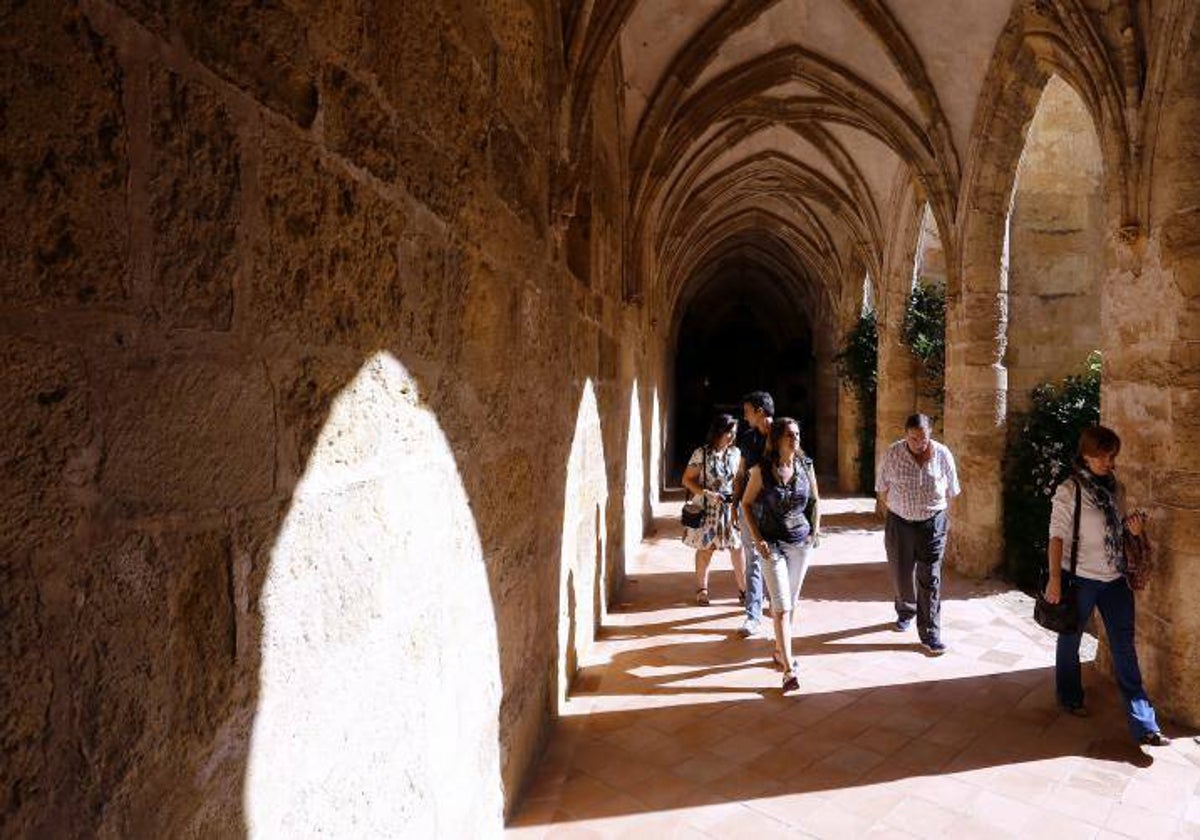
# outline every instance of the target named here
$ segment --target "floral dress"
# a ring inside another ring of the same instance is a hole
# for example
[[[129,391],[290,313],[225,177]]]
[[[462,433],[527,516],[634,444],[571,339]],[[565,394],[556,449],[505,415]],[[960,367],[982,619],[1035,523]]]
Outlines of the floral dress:
[[[742,544],[737,524],[734,518],[734,506],[732,502],[715,502],[708,500],[704,521],[697,528],[685,528],[683,542],[691,548],[704,550],[740,549]],[[721,493],[728,497],[732,496],[734,479],[741,456],[738,447],[730,445],[723,453],[704,447],[695,450],[688,463],[688,468],[696,467],[701,471],[697,481],[707,489]]]

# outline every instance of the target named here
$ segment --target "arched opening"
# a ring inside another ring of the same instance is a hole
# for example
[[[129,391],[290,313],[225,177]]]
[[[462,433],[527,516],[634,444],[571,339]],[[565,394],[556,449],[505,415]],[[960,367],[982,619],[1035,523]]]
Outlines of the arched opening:
[[[677,485],[692,449],[701,444],[713,414],[724,411],[741,418],[741,396],[752,390],[767,390],[775,399],[777,414],[798,418],[806,441],[816,440],[816,389],[817,366],[813,314],[792,292],[795,282],[753,259],[744,256],[723,260],[695,281],[690,294],[680,301],[674,360],[674,419],[670,450],[669,480]]]
[[[1008,313],[1004,362],[1008,372],[1003,507],[1006,574],[1026,589],[1037,586],[1046,548],[1045,524],[1049,516],[1047,493],[1067,469],[1080,428],[1098,421],[1100,415],[1098,371],[1088,372],[1089,356],[1102,347],[1101,316],[1105,262],[1105,210],[1102,149],[1090,113],[1079,95],[1065,81],[1053,76],[1047,82],[1027,134],[1016,177],[1007,224],[1004,284]]]
[[[1063,80],[1054,75],[1048,81],[1028,132],[1017,175],[1008,222],[1008,318],[1005,362],[1009,379],[1008,411],[1010,420],[1029,406],[1031,392],[1038,384],[1078,372],[1091,352],[1100,347],[1101,282],[1105,271],[1104,252],[1105,213],[1102,150],[1090,113],[1079,95]]]

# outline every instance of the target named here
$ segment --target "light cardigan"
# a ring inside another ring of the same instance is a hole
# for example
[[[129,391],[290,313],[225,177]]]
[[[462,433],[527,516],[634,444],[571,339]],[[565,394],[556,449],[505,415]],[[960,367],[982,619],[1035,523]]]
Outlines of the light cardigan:
[[[1076,574],[1081,577],[1105,582],[1117,579],[1122,575],[1106,556],[1104,547],[1105,529],[1105,514],[1090,498],[1085,488],[1081,495],[1079,541]],[[1049,538],[1059,537],[1063,541],[1062,568],[1069,570],[1072,536],[1075,493],[1075,478],[1068,478],[1059,485],[1053,497],[1049,530]],[[1125,487],[1118,481],[1116,495],[1117,510],[1123,517],[1125,509]]]

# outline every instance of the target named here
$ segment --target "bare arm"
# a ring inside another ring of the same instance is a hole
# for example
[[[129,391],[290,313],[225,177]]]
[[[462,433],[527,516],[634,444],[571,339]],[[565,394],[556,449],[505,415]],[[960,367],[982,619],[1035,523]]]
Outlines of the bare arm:
[[[814,542],[820,538],[821,534],[820,528],[821,514],[820,496],[815,471],[810,470],[810,483],[812,495],[815,501],[813,521],[810,524]]]
[[[700,466],[695,466],[686,468],[682,480],[683,485],[693,496],[703,494],[704,489],[701,485],[699,480],[701,472]]]
[[[1049,542],[1048,553],[1048,580],[1044,598],[1050,603],[1058,603],[1061,598],[1061,566],[1063,551],[1063,540],[1059,537],[1052,537]]]

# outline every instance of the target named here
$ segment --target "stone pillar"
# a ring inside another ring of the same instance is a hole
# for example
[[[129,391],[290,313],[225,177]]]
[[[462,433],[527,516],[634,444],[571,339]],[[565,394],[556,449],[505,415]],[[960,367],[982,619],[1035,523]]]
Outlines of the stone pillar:
[[[839,386],[837,393],[837,406],[838,456],[837,460],[838,490],[847,494],[860,489],[858,462],[860,450],[858,428],[860,420],[860,412],[857,399],[853,392],[845,386]],[[862,488],[864,492],[870,492],[872,488]]]
[[[1003,276],[1006,269],[1006,255],[996,264],[988,264],[987,260],[975,261],[967,255],[959,289],[950,284],[947,303],[946,343],[945,440],[956,457],[963,493],[951,507],[952,523],[947,557],[956,569],[969,574],[984,575],[1002,562],[1002,533],[1001,478],[1007,386],[1007,372],[1003,364],[1006,311]],[[982,227],[1002,236],[1004,220],[1000,218]],[[973,254],[995,253],[995,249],[984,246]]]
[[[840,467],[838,442],[841,436],[840,421],[841,388],[839,381],[835,356],[838,350],[834,340],[836,334],[831,330],[825,330],[818,333],[816,351],[816,435],[814,455],[817,469],[822,475],[837,472],[840,486]],[[821,319],[828,324],[833,320],[830,314]]]
[[[903,435],[904,420],[915,410],[917,399],[916,385],[917,361],[902,340],[903,324],[911,282],[911,264],[906,272],[898,268],[881,291],[881,304],[879,309],[878,380],[876,442],[877,458],[893,442]]]
[[[1113,242],[1115,267],[1104,283],[1102,318],[1105,360],[1101,418],[1123,437],[1119,471],[1133,503],[1148,508],[1151,514],[1150,535],[1156,546],[1156,571],[1146,591],[1138,595],[1138,652],[1149,691],[1163,717],[1193,726],[1200,725],[1200,597],[1200,459],[1200,287],[1200,195],[1200,138],[1194,128],[1200,117],[1200,92],[1192,81],[1200,71],[1200,17],[1193,15],[1189,48],[1183,51],[1162,100],[1151,197],[1149,235]]]

